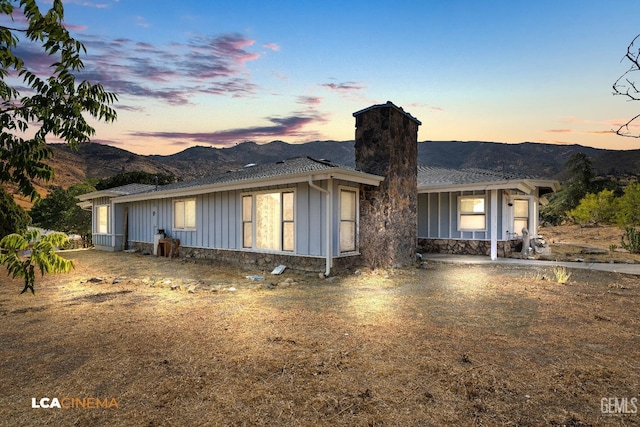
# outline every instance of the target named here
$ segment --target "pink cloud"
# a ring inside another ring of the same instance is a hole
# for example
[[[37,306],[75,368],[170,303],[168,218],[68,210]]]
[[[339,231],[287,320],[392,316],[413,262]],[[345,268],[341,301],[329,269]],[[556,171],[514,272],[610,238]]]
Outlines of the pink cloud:
[[[278,51],[280,50],[280,46],[278,44],[274,43],[265,43],[267,44],[263,44],[263,48],[264,47],[273,51]]]
[[[307,105],[317,105],[321,103],[322,102],[322,98],[321,97],[307,96],[299,96],[297,100],[297,103]]]
[[[550,129],[552,130],[547,130],[544,132],[553,133],[564,133],[562,134],[569,133],[573,133],[574,131],[575,130],[567,129]]]
[[[196,143],[204,143],[212,145],[232,145],[239,142],[248,141],[265,140],[289,137],[299,137],[310,138],[318,136],[317,132],[303,130],[307,126],[316,123],[323,123],[327,121],[321,114],[295,114],[287,117],[268,117],[267,120],[271,122],[271,125],[240,128],[211,132],[134,132],[129,135],[136,137],[151,137],[171,140],[174,144],[184,144],[185,140]]]
[[[364,85],[358,82],[348,81],[349,82],[337,83],[328,83],[320,84],[320,86],[328,89],[334,91],[341,92],[346,92],[359,91],[365,89],[367,85]]]
[[[63,25],[67,30],[74,31],[85,31],[87,30],[87,26],[81,25],[75,25],[71,24],[63,23]]]

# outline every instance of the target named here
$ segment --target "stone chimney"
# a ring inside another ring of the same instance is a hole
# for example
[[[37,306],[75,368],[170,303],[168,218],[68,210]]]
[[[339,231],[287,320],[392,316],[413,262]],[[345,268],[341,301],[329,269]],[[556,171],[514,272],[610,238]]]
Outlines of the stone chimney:
[[[417,238],[417,134],[420,121],[389,101],[385,104],[375,105],[352,114],[356,117],[355,150],[356,168],[364,172],[386,177],[379,187],[364,186],[360,194],[360,251],[364,264],[372,268],[383,267],[399,267],[409,264],[415,255]]]

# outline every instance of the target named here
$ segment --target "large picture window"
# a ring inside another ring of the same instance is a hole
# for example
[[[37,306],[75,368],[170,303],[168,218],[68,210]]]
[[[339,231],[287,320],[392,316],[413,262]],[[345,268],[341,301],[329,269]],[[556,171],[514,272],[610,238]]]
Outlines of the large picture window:
[[[340,252],[353,252],[357,250],[357,220],[358,216],[357,199],[357,190],[352,190],[342,189],[340,192]]]
[[[174,215],[173,228],[178,230],[183,229],[195,229],[196,225],[196,199],[188,199],[186,200],[178,200],[174,201]]]
[[[96,217],[95,230],[96,234],[108,234],[109,230],[108,226],[109,224],[109,205],[98,205],[95,209]]]
[[[486,230],[486,208],[485,197],[481,196],[460,196],[458,199],[458,231],[482,231]]]
[[[243,239],[243,247],[275,251],[294,251],[295,239],[295,224],[294,193],[290,191],[257,193],[253,195],[246,195],[242,197]]]

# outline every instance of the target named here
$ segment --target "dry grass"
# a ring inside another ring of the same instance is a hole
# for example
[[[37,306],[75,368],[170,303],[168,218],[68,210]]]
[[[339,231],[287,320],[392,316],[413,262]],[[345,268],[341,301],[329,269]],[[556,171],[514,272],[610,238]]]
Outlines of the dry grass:
[[[640,287],[637,277],[574,270],[570,284],[559,287],[550,270],[519,267],[431,265],[426,270],[411,269],[346,276],[331,281],[285,272],[291,283],[272,286],[269,274],[266,282],[250,282],[245,275],[263,273],[128,254],[84,251],[67,253],[77,263],[73,274],[48,277],[36,286],[36,295],[18,295],[21,284],[4,278],[0,294],[0,425],[157,426],[209,425],[286,426],[381,426],[500,425],[539,426],[638,425],[640,415],[602,416],[600,404],[602,397],[638,397],[640,390]],[[117,398],[118,409],[31,409],[31,397]],[[105,279],[99,283],[88,282],[93,276]],[[171,290],[171,285],[182,285],[182,290]]]
[[[640,263],[640,254],[631,254],[621,248],[621,239],[623,235],[623,230],[614,226],[597,226],[583,227],[576,225],[566,225],[562,226],[541,227],[539,233],[550,245],[553,253],[547,259],[562,261],[604,262],[611,263]],[[616,250],[611,250],[615,244]]]

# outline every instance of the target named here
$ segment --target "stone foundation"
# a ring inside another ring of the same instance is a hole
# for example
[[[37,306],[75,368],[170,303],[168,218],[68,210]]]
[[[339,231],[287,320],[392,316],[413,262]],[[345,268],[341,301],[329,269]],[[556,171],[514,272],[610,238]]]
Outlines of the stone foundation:
[[[326,264],[326,258],[310,257],[243,251],[195,248],[179,246],[179,258],[198,260],[207,260],[237,266],[249,270],[270,271],[277,266],[283,264],[289,269],[306,272],[325,272]],[[361,263],[361,257],[358,255],[333,259],[332,274],[337,274],[357,269]],[[140,253],[153,254],[153,243],[131,242],[129,247]]]
[[[491,256],[491,242],[486,240],[464,240],[442,239],[434,239],[418,238],[418,253],[438,253],[464,255],[478,255]],[[509,257],[514,253],[516,241],[497,241],[497,253],[498,257]]]

